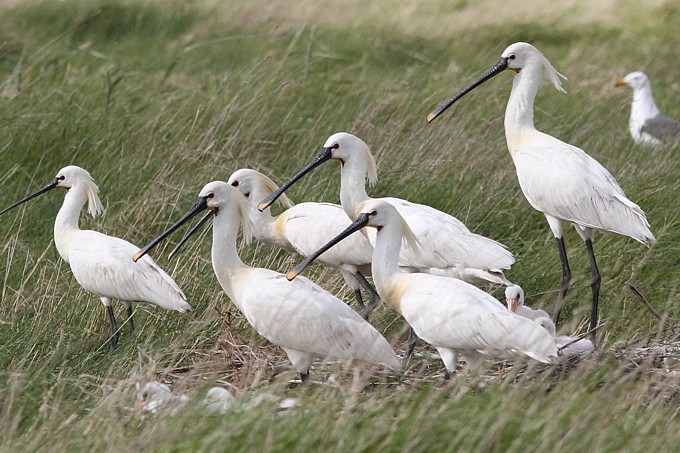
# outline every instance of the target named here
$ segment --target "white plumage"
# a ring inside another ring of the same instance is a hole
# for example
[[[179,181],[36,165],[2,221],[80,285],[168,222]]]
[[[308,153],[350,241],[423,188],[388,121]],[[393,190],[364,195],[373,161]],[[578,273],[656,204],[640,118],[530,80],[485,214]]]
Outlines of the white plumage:
[[[429,123],[464,95],[487,80],[507,69],[515,72],[512,89],[505,113],[505,131],[508,148],[514,163],[522,192],[533,207],[544,214],[556,239],[562,264],[562,281],[555,312],[557,321],[568,288],[571,275],[563,238],[564,223],[572,223],[585,243],[589,255],[592,272],[592,288],[591,331],[597,324],[597,312],[601,279],[595,258],[592,243],[593,230],[628,236],[648,246],[655,242],[645,215],[639,206],[628,199],[612,175],[600,163],[580,149],[536,130],[533,120],[533,108],[534,100],[543,77],[547,77],[558,90],[563,91],[560,80],[561,75],[535,47],[527,43],[520,42],[511,45],[503,52],[499,61],[482,77],[433,111],[428,117]]]
[[[505,291],[506,303],[509,310],[520,316],[533,320],[542,317],[550,318],[549,317],[548,313],[540,309],[533,309],[524,305],[525,299],[523,289],[517,285],[512,285],[507,287]]]
[[[240,224],[245,238],[250,238],[252,228],[245,199],[239,191],[225,182],[215,181],[206,185],[199,194],[199,200],[191,211],[143,250],[136,254],[134,258],[139,258],[162,239],[194,216],[206,210],[214,212],[212,256],[213,269],[222,288],[256,331],[271,342],[282,347],[297,370],[305,378],[314,359],[318,357],[345,360],[357,360],[381,364],[394,369],[399,367],[399,360],[389,344],[379,332],[343,302],[308,279],[288,283],[285,276],[272,270],[247,266],[239,258],[236,246],[236,239]]]
[[[399,269],[398,261],[402,240],[406,242],[406,247],[417,247],[415,236],[406,222],[391,204],[381,199],[364,204],[360,217],[343,234],[368,226],[377,228],[377,235],[372,264],[373,277],[381,298],[401,314],[419,337],[436,348],[449,372],[455,371],[458,353],[464,355],[470,366],[474,367],[483,354],[507,356],[521,354],[549,364],[557,353],[555,344],[548,332],[532,321],[513,314],[489,294],[459,279],[418,273],[405,273]],[[288,274],[288,278],[293,278],[309,263],[310,258]],[[343,238],[340,234],[331,244]]]
[[[628,74],[622,79],[616,81],[614,86],[629,86],[633,91],[633,97],[631,105],[631,112],[629,122],[629,131],[634,141],[639,144],[650,145],[668,144],[680,141],[680,121],[666,116],[662,115],[653,98],[651,85],[646,73],[636,71]]]
[[[503,270],[508,269],[514,262],[513,256],[502,244],[480,235],[472,233],[464,224],[454,217],[426,205],[419,204],[396,198],[379,198],[394,206],[409,225],[418,239],[420,246],[417,253],[403,248],[398,259],[401,266],[414,272],[421,272],[458,278],[471,282],[483,281],[506,285],[511,283],[503,276]],[[367,180],[372,185],[377,182],[377,170],[374,158],[365,142],[351,134],[340,132],[329,137],[324,144],[322,153],[304,170],[281,188],[285,190],[293,182],[326,160],[333,159],[341,162],[341,205],[350,218],[354,219],[359,213],[363,204],[372,200],[366,193],[365,184]],[[368,237],[375,246],[375,232],[369,230]],[[260,202],[261,209],[266,205]]]
[[[594,351],[594,345],[592,341],[584,338],[580,339],[564,335],[556,336],[556,330],[555,325],[549,317],[539,317],[534,320],[555,338],[555,342],[558,349],[558,354],[565,357],[582,356],[589,354]]]
[[[172,278],[158,266],[150,256],[136,263],[130,259],[138,248],[125,240],[90,230],[80,230],[79,225],[79,214],[87,201],[88,211],[93,217],[102,213],[104,209],[98,195],[98,188],[87,171],[77,166],[67,166],[59,171],[56,178],[40,190],[1,212],[0,214],[53,188],[59,187],[67,190],[63,204],[57,215],[54,227],[55,244],[60,256],[69,264],[76,280],[83,288],[99,297],[106,308],[112,330],[111,346],[115,347],[119,336],[111,305],[113,298],[125,302],[128,310],[128,322],[131,333],[133,329],[131,303],[135,301],[146,302],[170,310],[186,312],[191,309],[182,291]]]
[[[251,169],[239,169],[230,176],[228,183],[242,193],[247,200],[249,217],[253,225],[253,235],[260,241],[306,257],[314,252],[343,230],[347,223],[347,216],[339,205],[327,203],[317,203],[307,202],[294,205],[284,193],[279,200],[289,208],[274,218],[268,208],[262,211],[257,210],[257,203],[279,188],[270,178],[259,172]],[[370,265],[373,247],[365,235],[359,233],[352,235],[347,241],[323,254],[317,261],[326,266],[340,270],[348,286],[353,290],[362,309],[365,309],[360,291],[363,286],[373,298],[364,313],[370,311],[378,302],[378,295],[365,279],[364,275],[370,275]]]

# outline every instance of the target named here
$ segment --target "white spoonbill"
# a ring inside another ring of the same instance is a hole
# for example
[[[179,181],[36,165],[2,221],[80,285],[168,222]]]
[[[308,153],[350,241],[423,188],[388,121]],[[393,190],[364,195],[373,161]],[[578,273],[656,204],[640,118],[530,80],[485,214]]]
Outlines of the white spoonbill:
[[[253,225],[253,234],[260,241],[306,257],[314,252],[343,230],[347,223],[347,217],[341,206],[335,204],[306,202],[295,205],[284,194],[279,199],[288,209],[274,218],[268,208],[261,212],[257,208],[257,202],[279,189],[277,185],[268,177],[258,171],[250,169],[239,169],[230,176],[228,183],[239,190],[247,200],[249,217]],[[340,270],[348,286],[353,290],[363,315],[367,315],[379,302],[379,296],[363,275],[370,275],[370,265],[373,248],[366,236],[360,233],[354,235],[342,244],[319,257],[318,262],[326,266]],[[364,305],[361,293],[362,286],[371,297],[368,307]]]
[[[562,265],[562,278],[554,315],[555,323],[558,319],[571,277],[563,236],[564,223],[570,222],[584,241],[588,252],[592,273],[592,298],[590,326],[594,340],[598,317],[598,303],[601,278],[596,262],[592,241],[594,230],[630,237],[649,247],[655,240],[644,213],[640,207],[628,199],[610,172],[597,161],[580,149],[539,131],[533,125],[533,103],[543,76],[547,77],[559,91],[563,91],[559,77],[563,77],[535,47],[527,43],[520,42],[511,45],[504,51],[499,61],[483,76],[433,111],[427,118],[429,123],[464,95],[487,80],[507,69],[515,72],[512,89],[505,113],[505,131],[508,148],[514,163],[520,186],[526,198],[533,207],[544,214],[556,240]]]
[[[222,181],[213,181],[202,189],[196,203],[180,220],[134,255],[133,259],[138,260],[158,243],[193,217],[207,210],[214,215],[212,253],[213,268],[220,284],[229,297],[257,332],[271,342],[282,347],[303,380],[307,378],[311,364],[316,357],[346,360],[356,359],[367,362],[381,364],[393,369],[399,368],[400,362],[390,345],[378,331],[347,305],[308,279],[290,284],[283,275],[272,270],[247,266],[240,260],[236,245],[237,233],[241,224],[245,239],[250,239],[252,228],[245,199],[237,189]]]
[[[555,338],[555,342],[558,349],[558,355],[566,357],[577,356],[583,356],[591,353],[594,349],[594,345],[592,341],[585,338],[580,339],[564,335],[556,336],[556,330],[555,325],[549,317],[537,317],[534,321],[549,332]]]
[[[524,305],[525,299],[523,289],[517,285],[512,285],[507,287],[505,291],[506,303],[509,310],[523,317],[534,320],[541,317],[549,317],[548,313],[540,309],[533,309]]]
[[[511,284],[503,275],[503,269],[509,269],[514,262],[513,256],[502,244],[480,235],[472,233],[464,224],[454,217],[428,206],[397,198],[379,198],[392,204],[406,221],[422,246],[417,254],[407,248],[402,249],[399,259],[400,266],[416,272],[421,272],[458,278],[471,282],[482,281],[506,285]],[[341,204],[350,219],[355,219],[360,212],[362,203],[372,200],[367,194],[365,188],[366,179],[372,185],[377,182],[377,170],[375,161],[366,143],[357,137],[348,133],[340,132],[329,137],[325,143],[322,151],[311,163],[275,192],[260,203],[259,209],[264,209],[297,180],[324,162],[333,159],[341,162]],[[375,232],[371,230],[368,234],[371,241],[375,245]]]
[[[150,256],[135,264],[130,258],[138,248],[125,240],[90,230],[80,230],[79,225],[79,214],[87,201],[88,211],[93,217],[103,213],[104,209],[98,195],[99,190],[93,179],[87,171],[77,166],[67,166],[60,170],[52,181],[37,191],[0,212],[0,215],[17,206],[54,188],[62,188],[67,191],[63,204],[57,215],[54,227],[54,239],[59,255],[68,263],[77,282],[86,290],[96,295],[105,306],[111,328],[111,347],[115,348],[118,342],[119,335],[111,303],[114,298],[126,303],[130,335],[134,332],[132,313],[132,301],[140,301],[183,313],[192,310],[182,291],[172,278],[158,266]]]
[[[629,86],[633,91],[629,128],[633,140],[638,144],[655,145],[672,143],[680,139],[680,122],[672,118],[662,115],[653,98],[650,81],[645,73],[638,71],[630,73],[623,78],[615,82],[614,86]]]
[[[400,313],[419,337],[437,349],[449,373],[455,371],[458,353],[463,354],[473,369],[483,354],[489,354],[505,356],[522,354],[545,363],[550,363],[557,354],[555,343],[547,331],[534,322],[514,314],[490,295],[470,284],[458,279],[420,273],[405,273],[399,269],[398,260],[403,239],[406,247],[417,247],[415,236],[405,221],[391,203],[381,200],[364,203],[357,220],[338,236],[287,274],[288,279],[294,279],[317,255],[357,230],[369,226],[378,229],[372,264],[372,271],[377,290],[383,300]]]

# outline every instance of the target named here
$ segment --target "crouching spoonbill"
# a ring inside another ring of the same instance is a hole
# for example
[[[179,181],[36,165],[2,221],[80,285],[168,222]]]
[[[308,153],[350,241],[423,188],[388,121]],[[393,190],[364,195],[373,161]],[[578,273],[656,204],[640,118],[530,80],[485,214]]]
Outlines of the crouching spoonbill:
[[[506,356],[521,354],[545,363],[551,363],[557,355],[557,349],[552,337],[547,331],[534,322],[510,312],[503,305],[490,295],[470,284],[458,279],[420,273],[405,273],[399,269],[399,251],[404,240],[406,247],[417,247],[416,240],[407,223],[390,203],[380,200],[365,203],[358,218],[343,232],[316,253],[288,272],[287,278],[291,280],[297,276],[321,253],[350,234],[367,226],[376,228],[377,234],[372,263],[372,271],[377,290],[383,300],[401,314],[418,336],[438,350],[448,373],[455,372],[458,354],[465,356],[469,366],[474,369],[482,356],[488,354]]]
[[[61,258],[68,263],[76,280],[85,290],[98,296],[105,307],[111,329],[111,348],[116,348],[119,338],[118,329],[111,304],[114,298],[123,301],[127,307],[127,321],[130,333],[134,333],[132,301],[140,301],[183,313],[192,310],[183,292],[172,278],[158,266],[149,255],[139,262],[135,263],[129,258],[138,248],[125,240],[90,230],[80,230],[79,225],[79,214],[87,201],[88,211],[94,218],[105,210],[98,196],[99,189],[90,174],[85,170],[76,166],[67,166],[60,170],[55,178],[39,190],[1,211],[0,215],[54,188],[62,188],[67,191],[63,204],[57,215],[54,227],[54,238],[56,247]]]
[[[626,236],[650,247],[655,241],[644,212],[638,205],[628,199],[611,173],[596,160],[578,148],[535,129],[533,118],[534,100],[543,77],[547,78],[559,91],[563,91],[560,80],[561,76],[540,51],[530,44],[519,41],[506,48],[498,62],[484,75],[428,115],[427,121],[431,122],[468,92],[506,69],[515,73],[504,121],[507,145],[515,166],[520,187],[531,206],[544,214],[556,240],[562,267],[562,278],[553,319],[558,321],[568,288],[571,276],[563,235],[565,223],[572,223],[579,235],[585,243],[590,262],[592,276],[591,285],[592,296],[590,326],[593,341],[598,320],[598,305],[601,280],[592,243],[594,230]]]
[[[237,234],[241,226],[245,239],[249,239],[253,229],[245,199],[237,189],[223,181],[213,181],[202,189],[194,206],[176,223],[134,255],[133,260],[140,259],[161,241],[190,219],[206,210],[214,216],[213,229],[212,258],[213,268],[218,280],[224,291],[258,333],[284,350],[303,381],[307,378],[313,360],[318,357],[345,360],[356,360],[380,364],[392,369],[399,368],[400,362],[390,345],[380,333],[357,313],[344,303],[308,279],[289,283],[283,274],[268,269],[251,267],[244,264],[239,257],[236,245]]]

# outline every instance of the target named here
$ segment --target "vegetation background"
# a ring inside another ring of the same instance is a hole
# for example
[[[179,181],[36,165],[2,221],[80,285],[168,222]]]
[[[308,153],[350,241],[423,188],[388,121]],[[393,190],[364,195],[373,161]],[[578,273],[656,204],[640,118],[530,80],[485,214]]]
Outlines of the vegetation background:
[[[316,384],[288,388],[294,373],[280,350],[255,335],[217,284],[209,260],[209,238],[194,242],[177,260],[166,260],[173,240],[153,254],[183,287],[195,310],[186,316],[137,305],[137,339],[125,336],[115,353],[107,351],[107,324],[99,299],[81,290],[52,244],[52,223],[62,201],[59,193],[48,194],[0,218],[0,451],[436,451],[674,451],[680,443],[677,351],[672,331],[664,330],[625,286],[632,282],[670,322],[677,322],[680,267],[678,148],[647,149],[634,144],[627,131],[631,92],[611,86],[613,81],[636,69],[648,72],[660,109],[678,119],[680,12],[676,1],[409,1],[332,1],[98,0],[90,1],[10,0],[0,4],[0,208],[51,180],[59,169],[72,163],[88,169],[97,181],[108,213],[95,220],[82,216],[82,225],[144,245],[190,207],[202,185],[244,167],[256,168],[281,183],[311,159],[329,135],[342,129],[365,139],[378,159],[380,183],[371,194],[400,196],[454,214],[473,230],[506,243],[518,260],[507,276],[524,287],[530,305],[552,310],[560,277],[559,259],[545,220],[522,197],[506,147],[502,120],[512,75],[498,75],[430,126],[424,119],[434,107],[488,69],[511,42],[530,41],[568,78],[566,96],[545,85],[538,95],[535,121],[538,128],[586,150],[614,174],[629,197],[644,208],[659,242],[651,250],[624,238],[597,235],[595,246],[602,272],[600,352],[574,369],[490,362],[482,377],[459,375],[444,384],[441,363],[434,357],[416,362],[402,377],[376,370],[357,376],[339,366],[321,363],[312,370]],[[217,417],[192,404],[176,415],[145,416],[139,409],[135,384],[153,379],[171,383],[173,390],[200,398],[211,385],[233,385],[242,408]],[[590,274],[585,250],[576,234],[566,236],[574,275],[562,331],[576,333],[589,314]],[[291,190],[293,200],[338,201],[338,169],[329,164]],[[241,250],[245,262],[286,272],[299,259],[255,243]],[[398,315],[382,306],[372,320],[401,353],[406,338]],[[277,417],[275,404],[249,405],[245,402],[262,393],[299,398],[302,404],[287,417]],[[351,300],[336,273],[313,267],[309,275],[333,293]],[[645,353],[663,342],[667,357]]]

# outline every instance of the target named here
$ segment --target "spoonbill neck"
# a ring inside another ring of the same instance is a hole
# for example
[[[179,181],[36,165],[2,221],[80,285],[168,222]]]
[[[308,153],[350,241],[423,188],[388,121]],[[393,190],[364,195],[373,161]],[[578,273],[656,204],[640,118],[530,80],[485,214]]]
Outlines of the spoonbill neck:
[[[68,249],[70,242],[71,233],[80,231],[79,224],[79,219],[80,213],[87,200],[87,193],[85,187],[76,184],[66,192],[62,206],[57,214],[54,226],[54,236],[56,248],[63,259],[68,262]]]
[[[520,146],[524,134],[536,131],[533,118],[534,110],[534,101],[542,80],[542,68],[539,66],[533,66],[529,65],[514,76],[512,90],[507,104],[504,123],[507,143],[511,153]]]
[[[215,217],[213,224],[212,262],[214,270],[218,280],[229,296],[233,300],[233,293],[231,290],[231,280],[235,271],[241,268],[246,267],[239,257],[237,249],[237,238],[240,225],[240,219],[238,213],[226,208],[219,211]]]
[[[372,261],[372,275],[377,289],[381,297],[389,291],[390,284],[394,277],[402,272],[399,268],[398,262],[402,239],[403,234],[398,223],[395,222],[384,226],[379,229],[377,233],[375,246]]]
[[[349,217],[353,219],[359,214],[360,205],[364,202],[370,199],[366,191],[366,181],[368,170],[367,162],[360,158],[348,159],[341,163],[341,179],[340,198],[342,207]]]

